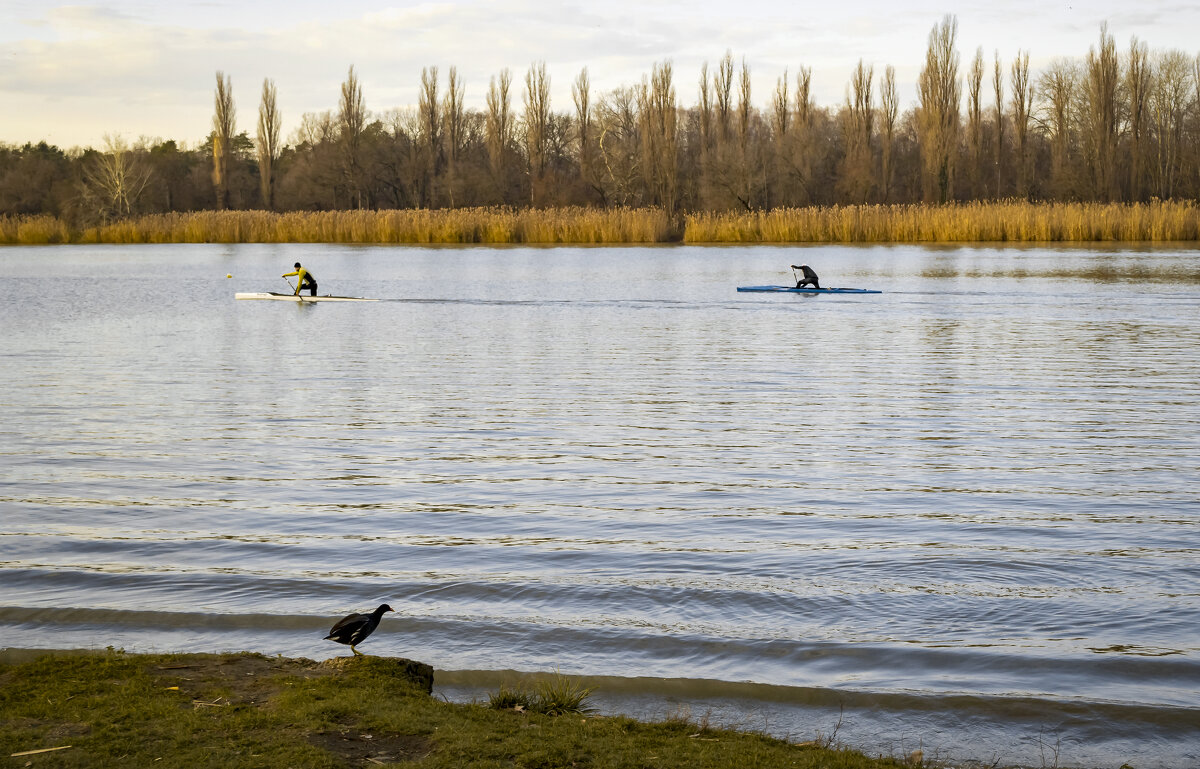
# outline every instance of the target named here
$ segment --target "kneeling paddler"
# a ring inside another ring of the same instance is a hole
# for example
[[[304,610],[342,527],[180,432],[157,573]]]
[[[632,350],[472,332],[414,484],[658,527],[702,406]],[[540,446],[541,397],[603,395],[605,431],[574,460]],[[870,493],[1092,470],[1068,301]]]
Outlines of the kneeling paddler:
[[[800,288],[810,285],[816,289],[820,289],[818,276],[812,268],[805,264],[800,265],[790,265],[793,270],[799,269],[802,275],[798,280],[795,287]]]
[[[318,284],[312,274],[302,267],[300,261],[294,264],[295,271],[282,275],[285,278],[293,276],[297,277],[297,284],[294,291],[294,295],[298,296],[303,288],[308,287],[310,292],[310,296],[316,296]]]

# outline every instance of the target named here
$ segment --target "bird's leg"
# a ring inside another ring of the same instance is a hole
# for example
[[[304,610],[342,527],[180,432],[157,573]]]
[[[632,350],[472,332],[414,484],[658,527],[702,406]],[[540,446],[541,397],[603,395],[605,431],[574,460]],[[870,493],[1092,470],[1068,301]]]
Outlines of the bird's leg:
[[[358,652],[354,645],[350,645],[351,650],[355,655],[360,656],[365,656],[360,652]]]

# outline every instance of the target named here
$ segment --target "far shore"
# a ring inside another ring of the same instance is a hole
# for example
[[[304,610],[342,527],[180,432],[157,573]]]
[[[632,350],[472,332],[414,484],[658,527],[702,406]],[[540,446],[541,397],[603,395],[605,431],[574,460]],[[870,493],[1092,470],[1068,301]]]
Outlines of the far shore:
[[[870,205],[673,214],[658,208],[564,208],[542,209],[488,208],[304,211],[281,212],[238,210],[152,214],[99,223],[77,223],[49,215],[22,216],[0,215],[0,245],[85,244],[244,243],[435,244],[699,244],[1090,243],[1200,243],[1200,206],[1194,201],[1154,201],[1147,203],[1040,203],[1001,201],[942,205]]]

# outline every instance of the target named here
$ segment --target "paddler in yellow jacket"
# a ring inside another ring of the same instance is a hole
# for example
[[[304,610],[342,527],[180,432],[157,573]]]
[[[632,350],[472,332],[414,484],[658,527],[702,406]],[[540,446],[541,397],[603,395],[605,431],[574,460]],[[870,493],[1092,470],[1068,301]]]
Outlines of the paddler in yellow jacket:
[[[283,275],[284,278],[296,276],[298,280],[293,294],[298,296],[303,288],[308,287],[310,291],[310,296],[316,296],[318,284],[312,274],[302,267],[300,262],[294,263],[295,271]]]

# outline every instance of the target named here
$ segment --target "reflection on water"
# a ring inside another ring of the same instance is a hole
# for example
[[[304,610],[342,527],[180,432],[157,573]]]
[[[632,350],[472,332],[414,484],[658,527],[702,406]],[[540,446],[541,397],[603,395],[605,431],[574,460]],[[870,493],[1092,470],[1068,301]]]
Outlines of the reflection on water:
[[[402,248],[295,246],[81,247],[0,249],[0,276],[14,298],[0,307],[6,385],[0,392],[0,645],[182,650],[244,649],[322,658],[344,651],[320,640],[334,618],[387,601],[397,608],[364,649],[434,663],[446,692],[469,696],[494,675],[453,671],[551,670],[602,677],[609,708],[648,713],[687,699],[730,717],[755,712],[799,733],[846,709],[846,739],[880,748],[919,739],[945,756],[1037,763],[1037,735],[1061,739],[1063,762],[1188,767],[1197,762],[1199,578],[1196,566],[1200,272],[1195,251],[954,248]],[[234,291],[276,289],[280,264],[319,264],[323,290],[392,300],[355,306],[232,301]],[[884,289],[869,296],[737,295],[737,284],[785,283],[797,258],[815,266],[828,283]]]

